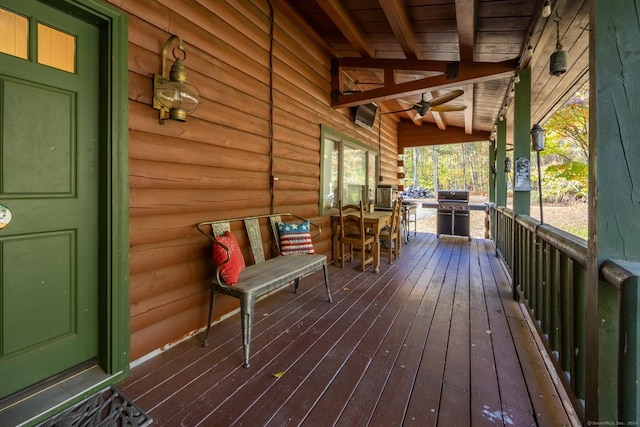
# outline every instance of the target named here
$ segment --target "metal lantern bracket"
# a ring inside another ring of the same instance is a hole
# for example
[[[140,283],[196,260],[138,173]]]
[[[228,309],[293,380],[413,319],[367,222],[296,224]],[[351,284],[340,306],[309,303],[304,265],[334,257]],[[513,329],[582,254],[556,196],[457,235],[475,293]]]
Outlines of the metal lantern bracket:
[[[153,108],[159,109],[160,123],[164,125],[164,120],[168,118],[179,121],[186,121],[186,115],[196,109],[201,101],[199,92],[194,86],[187,84],[186,70],[183,64],[187,54],[182,39],[176,35],[171,35],[165,43],[162,54],[162,74],[154,74],[153,85]],[[177,46],[173,48],[172,53],[174,58],[174,62],[169,72],[167,70],[167,56],[170,46],[177,40]],[[165,96],[163,104],[162,96],[158,92],[168,91],[171,95]],[[176,49],[182,52],[182,59],[176,53]]]

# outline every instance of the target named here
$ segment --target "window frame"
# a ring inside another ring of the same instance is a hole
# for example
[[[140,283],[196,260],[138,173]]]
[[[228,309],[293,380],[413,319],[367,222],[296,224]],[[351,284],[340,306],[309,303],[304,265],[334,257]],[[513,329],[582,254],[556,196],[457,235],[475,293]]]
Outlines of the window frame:
[[[368,200],[364,199],[365,203],[374,203],[379,172],[380,156],[379,150],[340,132],[321,124],[321,151],[319,209],[320,215],[325,215],[337,212],[337,201],[343,199],[344,179],[345,168],[344,164],[345,148],[351,149],[362,150],[365,158],[365,175],[364,194],[368,196]],[[333,153],[337,146],[338,152],[337,183],[332,185],[338,190],[337,197],[331,197],[331,178],[334,174],[335,170],[333,166],[332,156],[328,156],[326,152],[328,148],[328,141],[332,141],[331,148],[331,153]]]

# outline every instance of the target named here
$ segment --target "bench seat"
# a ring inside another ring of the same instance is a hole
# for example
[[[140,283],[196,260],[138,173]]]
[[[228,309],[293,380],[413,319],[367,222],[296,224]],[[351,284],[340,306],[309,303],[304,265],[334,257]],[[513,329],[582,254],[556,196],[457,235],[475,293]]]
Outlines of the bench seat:
[[[292,255],[273,258],[261,263],[248,266],[240,275],[238,283],[233,286],[225,286],[224,294],[236,297],[249,297],[258,298],[272,291],[281,287],[283,283],[287,284],[295,281],[301,277],[322,268],[326,263],[326,256],[322,255],[301,254],[299,255]]]
[[[300,278],[323,268],[325,285],[328,301],[332,301],[329,285],[327,259],[325,255],[315,254],[297,254],[265,258],[260,230],[260,220],[266,219],[270,222],[271,238],[280,251],[277,224],[281,222],[283,217],[292,217],[300,220],[304,220],[291,214],[275,214],[229,220],[211,221],[197,224],[196,228],[216,244],[216,237],[231,229],[231,223],[235,221],[242,221],[250,244],[255,263],[247,266],[239,275],[238,282],[233,285],[228,285],[221,279],[218,265],[211,283],[208,321],[203,346],[207,346],[211,326],[216,292],[240,299],[240,306],[243,341],[244,366],[249,367],[250,351],[255,303],[259,298],[293,282],[295,292],[298,287]],[[205,226],[210,226],[211,232],[204,231]]]

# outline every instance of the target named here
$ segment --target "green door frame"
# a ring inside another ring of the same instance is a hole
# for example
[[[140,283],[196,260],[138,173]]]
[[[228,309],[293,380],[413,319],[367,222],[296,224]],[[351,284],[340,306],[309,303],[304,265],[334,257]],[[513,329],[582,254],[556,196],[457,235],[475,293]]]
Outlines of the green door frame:
[[[100,270],[104,273],[99,291],[99,325],[98,366],[81,372],[74,376],[73,383],[60,387],[54,386],[38,393],[34,399],[22,396],[19,403],[11,406],[2,416],[14,420],[20,420],[15,424],[32,425],[41,422],[84,399],[123,379],[129,372],[130,347],[129,280],[128,136],[128,33],[126,13],[99,0],[39,0],[40,2],[92,23],[100,29],[100,90],[101,104],[99,118],[101,148],[100,159],[100,172],[104,179],[100,189],[100,209],[104,228],[101,232]]]
[[[129,294],[128,179],[128,44],[127,15],[99,0],[40,0],[45,3],[82,18],[97,22],[101,33],[101,72],[105,77],[101,84],[101,95],[104,100],[100,113],[101,140],[105,143],[103,148],[101,170],[107,178],[101,189],[104,193],[102,214],[107,225],[104,237],[106,241],[105,252],[102,256],[103,269],[108,275],[105,281],[105,286],[100,293],[100,316],[99,365],[108,374],[124,374],[128,372],[130,348],[129,323]]]

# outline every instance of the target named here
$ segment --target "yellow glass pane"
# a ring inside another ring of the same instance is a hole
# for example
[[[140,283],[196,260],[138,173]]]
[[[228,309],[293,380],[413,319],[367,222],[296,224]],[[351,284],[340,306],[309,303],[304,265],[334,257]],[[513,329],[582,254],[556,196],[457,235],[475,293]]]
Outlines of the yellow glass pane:
[[[0,8],[0,52],[15,56],[21,58],[28,59],[28,20],[24,17]]]
[[[75,72],[75,60],[76,42],[75,37],[39,23],[37,28],[38,30],[38,63],[49,66],[72,73]]]

